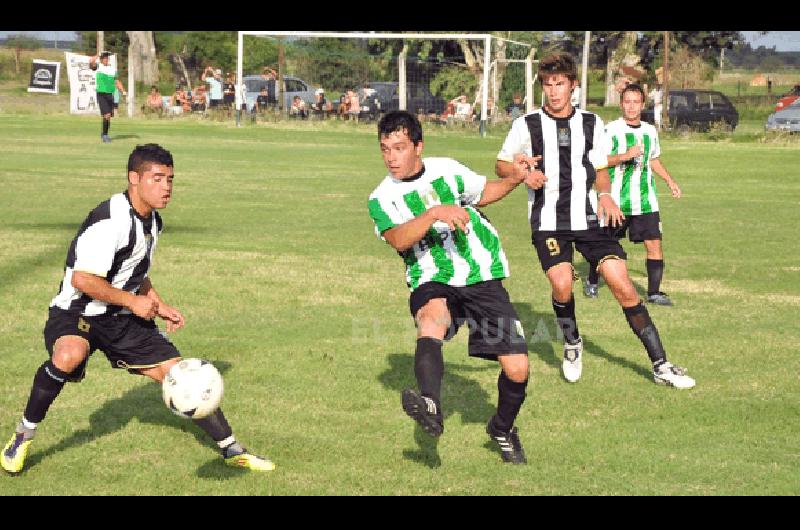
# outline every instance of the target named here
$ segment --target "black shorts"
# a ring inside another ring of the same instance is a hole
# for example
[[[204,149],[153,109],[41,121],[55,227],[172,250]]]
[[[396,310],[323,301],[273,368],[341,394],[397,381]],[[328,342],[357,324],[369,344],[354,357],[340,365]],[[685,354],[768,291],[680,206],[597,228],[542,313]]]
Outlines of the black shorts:
[[[625,220],[621,226],[615,228],[609,227],[607,229],[616,240],[624,238],[627,231],[630,242],[639,243],[648,240],[662,240],[662,234],[660,216],[659,212],[653,212],[644,214],[627,216]]]
[[[97,99],[100,110],[101,115],[109,114],[114,115],[114,102],[113,93],[104,93],[96,92]]]
[[[465,322],[470,327],[468,351],[470,356],[496,360],[498,355],[521,353],[528,354],[527,344],[521,324],[507,292],[500,280],[491,280],[462,287],[455,287],[436,282],[425,283],[412,292],[409,301],[411,314],[415,317],[418,311],[431,299],[445,298],[452,322],[444,340],[450,340]]]
[[[212,108],[219,106],[222,104],[222,100],[218,99],[210,99],[209,102],[209,107]]]
[[[181,356],[175,346],[165,337],[152,320],[148,321],[134,315],[103,315],[90,317],[68,312],[56,307],[50,307],[48,319],[43,331],[46,349],[52,359],[54,343],[62,336],[73,335],[83,337],[89,344],[89,355],[98,349],[103,351],[113,368],[124,368],[133,373],[137,373],[141,369],[151,368],[170,360]],[[70,381],[80,381],[85,375],[85,370],[88,357],[71,375]]]
[[[235,94],[225,94],[223,98],[223,100],[226,106],[229,106],[233,107],[235,104]]]
[[[533,242],[543,270],[547,272],[551,267],[563,262],[573,263],[573,242],[575,247],[584,257],[589,262],[599,264],[604,258],[613,257],[626,260],[627,255],[618,241],[611,236],[604,228],[591,228],[586,230],[574,231],[535,231],[532,237]]]

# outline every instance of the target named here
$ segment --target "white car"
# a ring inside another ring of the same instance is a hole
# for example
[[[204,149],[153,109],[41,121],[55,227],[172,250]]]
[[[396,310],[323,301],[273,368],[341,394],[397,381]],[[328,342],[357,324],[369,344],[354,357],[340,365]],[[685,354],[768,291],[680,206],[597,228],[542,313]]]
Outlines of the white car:
[[[787,107],[770,115],[767,120],[765,127],[766,131],[779,131],[800,132],[800,99],[797,99]]]

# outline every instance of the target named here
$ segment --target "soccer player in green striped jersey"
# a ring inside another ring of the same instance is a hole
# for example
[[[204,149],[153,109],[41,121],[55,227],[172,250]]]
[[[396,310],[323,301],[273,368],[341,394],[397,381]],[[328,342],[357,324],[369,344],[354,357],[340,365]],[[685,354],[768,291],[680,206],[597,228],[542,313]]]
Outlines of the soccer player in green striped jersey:
[[[675,199],[681,198],[681,190],[660,159],[660,145],[657,131],[653,125],[641,121],[641,114],[644,104],[644,91],[638,84],[629,84],[621,94],[622,117],[607,124],[606,132],[610,140],[608,160],[611,183],[611,195],[625,216],[625,220],[621,226],[611,229],[616,239],[622,239],[627,231],[629,240],[635,243],[644,242],[646,253],[646,267],[648,275],[647,301],[659,305],[672,305],[672,301],[660,288],[664,267],[663,253],[661,244],[662,234],[658,202],[653,174],[658,174],[666,183]],[[594,299],[597,295],[597,272],[595,263],[590,263],[589,275],[584,284],[584,295]]]
[[[518,316],[501,281],[509,275],[508,263],[496,230],[478,208],[502,199],[527,177],[529,168],[522,156],[515,160],[511,177],[490,181],[451,158],[423,158],[422,126],[414,115],[405,111],[395,111],[385,115],[378,124],[380,147],[384,162],[390,173],[370,195],[368,206],[377,234],[400,254],[406,264],[406,281],[410,291],[410,310],[418,328],[414,367],[419,391],[407,389],[402,392],[402,407],[429,435],[440,436],[444,428],[441,404],[441,385],[444,369],[442,347],[465,322],[469,329],[469,355],[499,362],[501,369],[498,380],[498,409],[487,424],[487,432],[498,445],[504,462],[523,464],[526,459],[514,422],[525,398],[528,379],[528,348]]]
[[[110,121],[114,113],[114,93],[116,88],[121,92],[123,96],[127,97],[127,93],[118,78],[116,67],[109,64],[111,53],[106,51],[97,56],[91,57],[89,65],[91,69],[96,71],[96,89],[98,105],[103,119],[102,126],[101,140],[105,143],[110,143],[111,139],[108,133],[110,126]]]

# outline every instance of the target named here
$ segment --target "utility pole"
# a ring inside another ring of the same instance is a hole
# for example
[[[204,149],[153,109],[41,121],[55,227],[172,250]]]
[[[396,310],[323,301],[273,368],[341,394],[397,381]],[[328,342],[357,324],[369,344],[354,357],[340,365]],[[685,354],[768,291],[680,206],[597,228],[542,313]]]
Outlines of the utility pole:
[[[588,89],[587,80],[588,61],[590,46],[591,31],[585,31],[585,38],[583,50],[582,67],[581,79],[580,108],[584,110],[586,109],[586,105]]]
[[[664,56],[663,73],[664,89],[663,87],[662,124],[667,127],[669,123],[669,65],[670,43],[670,31],[664,31],[664,48],[663,52]]]
[[[98,55],[103,51],[104,47],[104,31],[97,31],[97,55]]]
[[[284,93],[285,83],[284,85],[285,62],[284,37],[278,37],[278,75],[276,81],[276,90],[278,102],[278,108],[283,112],[288,112],[288,108],[285,108]]]

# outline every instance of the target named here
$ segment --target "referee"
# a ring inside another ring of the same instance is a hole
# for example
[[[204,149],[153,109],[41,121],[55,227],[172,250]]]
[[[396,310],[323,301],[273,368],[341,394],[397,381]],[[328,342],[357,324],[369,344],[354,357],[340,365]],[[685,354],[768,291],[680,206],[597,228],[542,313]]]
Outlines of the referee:
[[[169,371],[181,358],[181,354],[154,323],[155,316],[163,319],[169,332],[182,328],[186,320],[178,309],[166,303],[154,287],[149,273],[154,253],[163,225],[161,217],[156,210],[165,208],[172,198],[174,173],[172,154],[157,144],[138,145],[128,158],[127,190],[101,203],[87,215],[69,248],[59,291],[51,302],[43,334],[49,358],[40,365],[34,376],[30,395],[20,422],[0,455],[0,467],[12,475],[21,472],[38,426],[67,382],[79,382],[85,377],[87,362],[94,349],[102,350],[113,368],[125,369],[132,374],[144,375],[160,383]],[[260,471],[271,471],[275,466],[269,460],[250,453],[237,442],[221,408],[209,416],[192,420],[218,444],[226,465]]]
[[[496,172],[502,178],[513,177],[515,157],[521,153],[527,156],[530,167],[536,167],[525,180],[529,188],[529,213],[533,244],[552,289],[552,306],[565,339],[562,371],[567,381],[576,382],[581,377],[583,345],[575,315],[575,304],[572,289],[574,274],[573,261],[573,245],[589,263],[594,263],[620,305],[631,328],[644,345],[652,364],[654,382],[682,388],[692,388],[696,383],[683,369],[669,363],[657,330],[629,277],[625,259],[626,255],[619,242],[599,226],[598,213],[603,217],[605,226],[618,226],[625,218],[612,197],[607,155],[607,142],[602,119],[593,113],[573,108],[570,95],[576,86],[577,71],[574,59],[569,54],[557,53],[542,59],[540,63],[540,81],[547,100],[544,107],[515,120],[497,157]],[[590,201],[589,194],[592,184],[596,187],[598,198],[597,212]]]
[[[110,52],[106,51],[90,58],[90,68],[96,71],[96,85],[97,99],[103,120],[102,127],[101,140],[105,143],[110,143],[111,139],[108,134],[110,125],[110,121],[114,114],[114,91],[116,86],[125,98],[127,93],[118,78],[116,67],[109,64]]]

